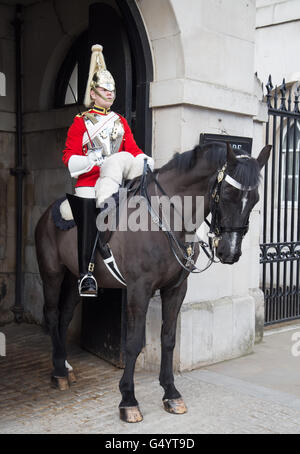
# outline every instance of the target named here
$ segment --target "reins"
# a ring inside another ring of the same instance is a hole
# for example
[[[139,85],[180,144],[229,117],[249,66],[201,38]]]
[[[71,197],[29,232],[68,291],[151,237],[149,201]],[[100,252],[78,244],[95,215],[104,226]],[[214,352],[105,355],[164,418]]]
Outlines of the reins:
[[[158,198],[157,187],[163,195],[168,197],[167,193],[162,187],[155,175],[147,164],[147,160],[145,158],[143,172],[140,185],[140,195],[146,199],[147,203],[147,207],[153,221],[167,235],[171,250],[175,258],[182,268],[189,273],[198,274],[203,272],[209,268],[214,263],[220,263],[215,258],[215,252],[221,238],[222,233],[230,233],[234,232],[239,233],[245,236],[249,228],[249,216],[245,225],[237,227],[225,227],[220,224],[220,212],[219,205],[222,181],[225,181],[236,188],[243,191],[250,191],[257,186],[244,186],[235,180],[226,173],[227,163],[218,171],[217,176],[211,191],[210,209],[212,218],[210,223],[206,217],[205,222],[209,228],[208,236],[209,240],[209,244],[199,239],[195,242],[188,243],[184,243],[178,239],[166,220],[161,218],[154,209],[151,203],[147,188],[150,181],[147,181],[148,174],[155,185],[155,191]],[[195,266],[193,258],[195,251],[195,243],[198,243],[208,258],[209,260],[205,268],[201,269]],[[236,158],[244,158],[251,159],[248,155],[240,155]],[[183,259],[179,258],[177,251],[179,252]],[[198,238],[195,230],[193,234]],[[182,260],[186,261],[185,265]],[[174,210],[176,209],[173,204]]]

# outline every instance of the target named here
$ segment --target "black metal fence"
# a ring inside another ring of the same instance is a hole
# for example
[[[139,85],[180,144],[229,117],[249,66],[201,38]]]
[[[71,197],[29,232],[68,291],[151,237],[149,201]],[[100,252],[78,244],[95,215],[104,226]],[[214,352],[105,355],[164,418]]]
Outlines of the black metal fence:
[[[299,85],[287,87],[284,79],[281,87],[273,89],[271,75],[268,80],[266,97],[269,111],[269,120],[266,126],[266,144],[272,144],[272,154],[268,163],[265,168],[264,184],[263,223],[260,262],[262,266],[262,287],[265,297],[265,324],[267,325],[300,318],[300,291],[299,284],[300,262],[300,212],[299,208],[300,194],[300,168],[299,164],[300,146],[300,118],[299,103],[300,89]]]

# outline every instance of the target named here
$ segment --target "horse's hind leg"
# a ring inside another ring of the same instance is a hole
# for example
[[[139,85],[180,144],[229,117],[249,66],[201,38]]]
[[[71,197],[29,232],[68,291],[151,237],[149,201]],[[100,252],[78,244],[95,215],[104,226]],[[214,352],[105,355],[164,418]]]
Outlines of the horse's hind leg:
[[[61,390],[68,388],[68,378],[67,380],[68,371],[65,365],[66,353],[65,346],[61,341],[59,329],[59,303],[61,292],[61,288],[65,272],[65,268],[59,271],[43,275],[44,293],[44,298],[45,302],[44,307],[44,314],[46,325],[50,334],[52,343],[52,359],[54,368],[52,372],[52,383]]]
[[[65,352],[65,365],[68,370],[68,380],[70,385],[76,382],[75,374],[71,365],[67,361],[66,343],[67,341],[67,333],[69,325],[73,317],[75,308],[80,301],[80,298],[78,293],[77,278],[68,271],[67,271],[63,282],[61,291],[59,309],[59,333],[61,344],[64,348]]]
[[[179,311],[186,293],[187,284],[186,279],[179,288],[165,290],[161,289],[162,307],[162,318],[161,343],[161,364],[159,380],[161,385],[164,389],[165,393],[163,397],[163,402],[165,410],[171,413],[178,414],[186,413],[187,409],[181,396],[174,384],[173,365],[173,353],[175,345],[176,335],[176,325]]]
[[[138,406],[134,391],[134,371],[137,358],[143,346],[144,332],[145,328],[146,314],[151,295],[151,291],[147,292],[144,285],[128,286],[127,297],[127,327],[126,348],[125,367],[123,375],[120,381],[119,387],[122,395],[122,400],[119,406],[121,419],[126,422],[140,422],[143,418]]]

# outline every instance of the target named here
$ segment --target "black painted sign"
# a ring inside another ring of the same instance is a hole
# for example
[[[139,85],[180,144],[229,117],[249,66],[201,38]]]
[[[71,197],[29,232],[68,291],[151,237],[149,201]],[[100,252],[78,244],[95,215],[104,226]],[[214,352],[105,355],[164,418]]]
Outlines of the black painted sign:
[[[234,151],[244,151],[250,154],[251,156],[252,146],[252,138],[243,137],[226,135],[216,134],[211,134],[201,133],[200,136],[200,145],[203,145],[212,142],[221,142],[230,143],[230,144]]]

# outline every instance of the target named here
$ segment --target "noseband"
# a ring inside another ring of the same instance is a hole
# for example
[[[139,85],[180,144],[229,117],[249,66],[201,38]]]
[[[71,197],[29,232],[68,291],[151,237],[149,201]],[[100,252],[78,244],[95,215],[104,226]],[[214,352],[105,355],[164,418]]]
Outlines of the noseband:
[[[211,191],[211,201],[210,206],[212,217],[211,224],[206,219],[205,221],[210,228],[208,235],[210,240],[210,244],[211,248],[216,248],[221,238],[222,233],[233,233],[233,232],[241,234],[244,237],[248,231],[249,227],[249,218],[248,216],[247,221],[243,226],[235,227],[225,227],[221,225],[220,216],[220,211],[219,207],[220,197],[222,182],[225,181],[236,188],[242,191],[249,191],[253,189],[258,186],[244,186],[232,178],[230,175],[226,174],[227,163],[225,163],[221,170],[219,170],[217,177]],[[236,158],[245,158],[250,159],[249,155],[240,155]]]

